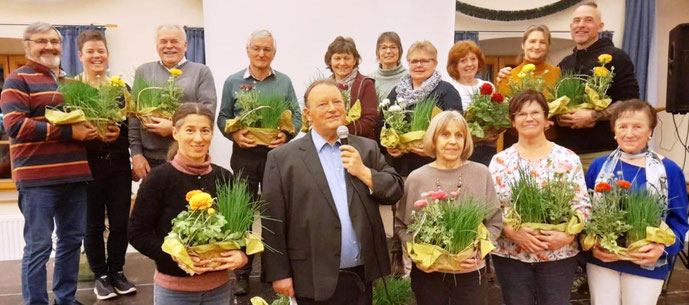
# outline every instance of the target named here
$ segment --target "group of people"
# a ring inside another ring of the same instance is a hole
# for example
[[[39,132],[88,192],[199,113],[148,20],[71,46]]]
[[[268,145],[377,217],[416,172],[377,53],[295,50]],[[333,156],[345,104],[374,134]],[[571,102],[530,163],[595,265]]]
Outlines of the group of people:
[[[516,77],[523,66],[531,62],[550,84],[566,69],[589,75],[600,54],[612,54],[615,77],[608,93],[615,102],[604,111],[578,109],[548,120],[547,93],[525,90],[509,100],[512,145],[497,153],[496,139],[474,142],[462,112],[485,81],[476,77],[486,63],[481,49],[472,41],[458,41],[449,52],[446,68],[453,81],[443,81],[438,70],[438,50],[428,41],[416,41],[407,50],[408,71],[402,64],[403,46],[395,32],[382,32],[375,47],[379,68],[367,77],[358,70],[361,57],[352,38],[338,37],[327,47],[324,60],[332,76],[312,82],[304,94],[304,109],[299,106],[290,78],[270,66],[277,52],[273,35],[264,29],[251,34],[245,46],[250,65],[225,79],[219,108],[213,77],[207,66],[185,60],[186,36],[183,27],[164,24],[157,29],[156,45],[160,60],[138,66],[135,77],[157,83],[169,79],[171,68],[183,71],[175,83],[183,89],[180,107],[171,119],[155,118],[149,123],[130,118],[98,139],[96,128],[88,122],[54,126],[45,119],[45,108],[63,103],[58,86],[65,76],[60,67],[62,36],[48,23],[33,23],[24,32],[24,47],[28,63],[10,74],[4,86],[0,104],[11,143],[10,150],[20,209],[25,218],[22,290],[25,304],[48,304],[45,267],[51,253],[53,228],[58,235],[53,286],[56,304],[80,304],[75,297],[80,248],[83,241],[89,263],[96,276],[95,293],[99,300],[137,291],[122,271],[127,242],[156,263],[154,304],[227,304],[232,294],[247,294],[253,257],[240,250],[228,250],[210,261],[193,257],[195,276],[189,276],[161,247],[175,216],[186,208],[185,192],[200,189],[216,197],[216,184],[233,182],[231,171],[211,163],[209,149],[215,124],[233,145],[230,161],[233,173],[245,179],[254,198],[265,201],[263,240],[272,249],[262,254],[263,277],[278,293],[295,296],[298,304],[372,304],[372,282],[392,272],[379,205],[392,205],[394,213],[395,249],[412,239],[407,230],[415,204],[423,192],[436,189],[462,189],[460,195],[481,198],[488,212],[484,222],[497,249],[491,256],[506,304],[567,304],[578,264],[588,270],[592,304],[655,304],[687,228],[687,194],[682,169],[647,146],[657,121],[655,109],[639,99],[638,87],[628,55],[597,34],[604,28],[597,5],[587,2],[575,9],[570,26],[576,49],[556,66],[546,64],[551,34],[545,25],[529,25],[522,38],[523,64],[500,72],[494,91],[505,91],[507,79]],[[513,183],[518,177],[518,168],[529,168],[540,183],[553,175],[555,166],[565,166],[567,179],[579,185],[571,206],[587,220],[592,209],[587,189],[611,174],[620,173],[638,189],[662,189],[668,200],[665,221],[678,238],[672,247],[651,243],[632,254],[634,261],[617,261],[614,255],[597,246],[586,254],[580,254],[576,236],[561,232],[503,226],[503,207],[511,205]],[[418,304],[481,304],[484,297],[480,277],[488,264],[475,256],[464,261],[459,274],[419,268],[405,256],[404,273],[409,275]],[[244,128],[228,134],[225,122],[243,114],[237,103],[237,92],[248,85],[264,94],[283,96],[297,131],[304,124],[311,128],[302,138],[282,132],[267,146],[257,144]],[[381,99],[404,100],[406,111],[431,95],[443,112],[433,118],[420,146],[407,153],[381,146],[378,139],[383,122],[377,107]],[[106,38],[97,31],[85,31],[78,37],[79,57],[85,71],[75,78],[96,87],[107,81],[108,53]],[[346,111],[357,100],[361,105],[361,116],[347,125]],[[132,181],[143,180],[130,212]],[[106,211],[109,225],[107,248],[103,236]],[[336,130],[345,125],[351,136],[342,139]],[[236,285],[230,285],[230,269],[236,276]]]

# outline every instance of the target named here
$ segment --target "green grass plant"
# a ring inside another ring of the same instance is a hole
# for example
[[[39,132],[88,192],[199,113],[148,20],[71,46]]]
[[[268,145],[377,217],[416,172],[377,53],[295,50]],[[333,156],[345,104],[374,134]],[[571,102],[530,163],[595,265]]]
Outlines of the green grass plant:
[[[417,103],[416,103],[411,115],[410,131],[414,131],[427,130],[431,120],[433,109],[437,104],[437,102],[434,96],[427,96],[421,100]]]
[[[104,119],[108,121],[117,122],[122,121],[122,115],[118,99],[123,93],[123,89],[114,87],[106,86],[99,89],[93,87],[86,83],[78,81],[68,81],[59,85],[59,91],[63,94],[65,110],[69,111],[79,109],[83,111],[87,119]]]
[[[223,226],[223,230],[238,238],[242,234],[253,225],[255,214],[260,207],[260,202],[253,202],[252,196],[249,190],[247,183],[238,173],[233,179],[231,185],[224,182],[216,182],[218,212],[225,217],[227,223]]]
[[[666,208],[663,201],[659,196],[647,193],[644,189],[644,191],[630,191],[627,195],[623,197],[622,203],[626,213],[624,218],[626,223],[632,227],[627,233],[627,244],[646,238],[646,227],[651,226],[658,227]]]
[[[407,305],[414,304],[414,294],[411,289],[410,279],[406,278],[386,277],[387,290],[391,299],[387,297],[382,280],[377,280],[373,289],[373,305]]]
[[[461,204],[455,204],[449,203],[441,205],[443,221],[446,230],[449,234],[449,239],[446,243],[446,250],[454,254],[459,253],[465,249],[475,241],[477,237],[477,229],[479,225],[485,219],[487,212],[482,203],[478,200],[471,197],[466,197],[461,200]]]

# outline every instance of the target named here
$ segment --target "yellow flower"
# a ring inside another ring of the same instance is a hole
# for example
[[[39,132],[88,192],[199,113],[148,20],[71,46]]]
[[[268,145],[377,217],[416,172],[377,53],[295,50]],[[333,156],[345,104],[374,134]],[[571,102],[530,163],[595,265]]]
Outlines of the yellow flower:
[[[516,75],[520,78],[522,78],[526,77],[526,73],[522,72],[520,72]]]
[[[595,67],[593,71],[595,76],[601,77],[605,77],[609,75],[610,71],[606,68],[602,66],[597,66],[599,67]]]
[[[201,192],[194,194],[189,201],[190,206],[192,210],[204,210],[208,208],[212,205],[213,201],[213,199],[210,194],[204,192]]]
[[[612,58],[613,57],[609,54],[602,54],[598,57],[598,61],[602,64],[606,64],[611,62]]]
[[[124,81],[119,77],[114,76],[110,78],[110,83],[114,86],[119,87],[123,87],[126,85]]]
[[[193,191],[189,191],[186,195],[186,201],[188,201],[189,202],[193,196],[197,194],[202,193],[202,191],[200,190],[191,190]]]
[[[208,208],[207,213],[210,215],[214,215],[216,213],[215,209],[211,208]]]
[[[179,69],[174,68],[169,70],[170,74],[174,76],[178,76],[182,74],[182,71]]]
[[[524,65],[521,71],[522,72],[526,73],[531,72],[535,70],[535,65],[533,64],[527,64],[525,65]]]

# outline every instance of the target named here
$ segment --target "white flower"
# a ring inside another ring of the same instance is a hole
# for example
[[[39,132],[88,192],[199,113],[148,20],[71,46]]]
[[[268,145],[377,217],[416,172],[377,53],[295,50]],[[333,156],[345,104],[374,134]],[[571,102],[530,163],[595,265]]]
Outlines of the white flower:
[[[386,106],[390,104],[390,100],[386,98],[382,101],[382,105],[385,106]]]
[[[408,102],[404,99],[401,98],[396,101],[397,104],[404,108],[405,106],[406,108],[407,103]]]
[[[388,111],[393,112],[398,112],[402,111],[402,108],[398,105],[393,105],[388,108]]]

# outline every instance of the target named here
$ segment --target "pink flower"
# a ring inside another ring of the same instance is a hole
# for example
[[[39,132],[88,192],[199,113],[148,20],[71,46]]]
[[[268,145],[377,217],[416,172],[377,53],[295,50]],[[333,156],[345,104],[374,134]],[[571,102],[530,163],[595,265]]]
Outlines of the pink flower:
[[[427,206],[427,201],[424,199],[420,199],[415,202],[414,203],[414,207],[417,208],[422,208],[426,206]]]
[[[435,200],[443,200],[447,198],[447,193],[441,190],[440,190],[430,193],[431,198]]]
[[[455,197],[457,197],[459,195],[459,191],[452,191],[451,193],[450,191],[450,196]]]

